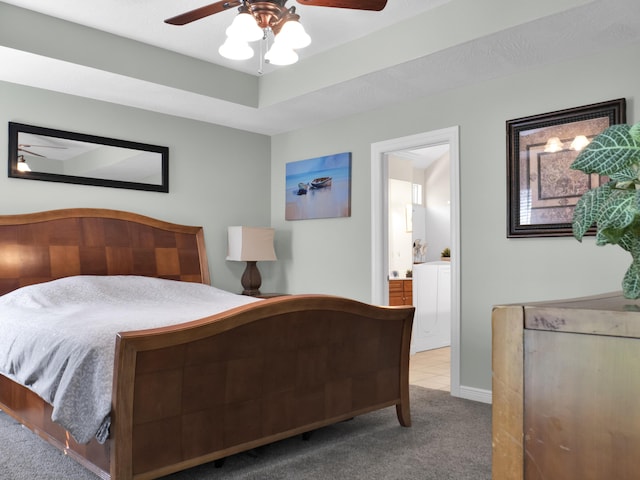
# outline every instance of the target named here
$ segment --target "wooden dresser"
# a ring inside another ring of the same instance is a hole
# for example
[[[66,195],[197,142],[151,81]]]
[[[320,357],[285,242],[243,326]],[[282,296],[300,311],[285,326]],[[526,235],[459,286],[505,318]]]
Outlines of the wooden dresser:
[[[413,305],[413,288],[412,279],[389,279],[389,306],[409,305]]]
[[[618,293],[563,301],[495,307],[492,315],[493,337],[493,480],[605,480],[640,480],[640,301],[626,300]]]

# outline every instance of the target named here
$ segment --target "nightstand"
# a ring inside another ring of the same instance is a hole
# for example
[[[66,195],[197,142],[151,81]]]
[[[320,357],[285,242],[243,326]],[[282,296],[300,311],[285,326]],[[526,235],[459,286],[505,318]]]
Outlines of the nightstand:
[[[281,293],[261,293],[257,295],[255,295],[256,298],[260,298],[265,299],[278,297],[282,296],[286,296],[289,294]]]

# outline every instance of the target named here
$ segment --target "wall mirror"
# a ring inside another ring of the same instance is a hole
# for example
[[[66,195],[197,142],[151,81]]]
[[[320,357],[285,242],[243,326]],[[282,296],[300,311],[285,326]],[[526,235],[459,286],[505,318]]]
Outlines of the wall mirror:
[[[8,171],[9,177],[100,186],[162,192],[168,192],[168,147],[157,146],[134,142],[9,122],[9,154]]]

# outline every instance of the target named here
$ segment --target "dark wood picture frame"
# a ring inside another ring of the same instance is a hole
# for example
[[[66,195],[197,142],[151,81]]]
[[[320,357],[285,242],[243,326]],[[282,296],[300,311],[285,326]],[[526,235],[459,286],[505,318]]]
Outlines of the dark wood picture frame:
[[[614,100],[506,121],[507,149],[507,238],[572,236],[572,219],[574,206],[584,192],[605,182],[607,177],[601,177],[596,174],[590,175],[569,168],[583,147],[576,146],[577,137],[584,136],[589,141],[610,126],[626,122],[626,100],[622,98]],[[591,229],[586,235],[595,235],[595,229]]]

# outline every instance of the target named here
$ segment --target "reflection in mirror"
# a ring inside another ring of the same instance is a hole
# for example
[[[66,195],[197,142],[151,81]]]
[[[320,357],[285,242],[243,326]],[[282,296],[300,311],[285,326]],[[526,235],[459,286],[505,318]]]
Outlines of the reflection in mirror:
[[[164,192],[168,192],[168,148],[164,147],[38,127],[9,122],[9,177],[113,187]]]

